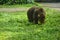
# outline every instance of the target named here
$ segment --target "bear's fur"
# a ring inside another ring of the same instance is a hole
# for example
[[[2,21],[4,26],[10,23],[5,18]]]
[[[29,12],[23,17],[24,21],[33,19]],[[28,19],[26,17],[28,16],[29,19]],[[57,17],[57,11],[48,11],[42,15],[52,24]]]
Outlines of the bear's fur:
[[[45,19],[45,13],[44,9],[36,6],[32,7],[27,11],[27,13],[28,21],[31,22],[36,23],[34,24],[38,24],[38,20],[41,24],[44,23]]]

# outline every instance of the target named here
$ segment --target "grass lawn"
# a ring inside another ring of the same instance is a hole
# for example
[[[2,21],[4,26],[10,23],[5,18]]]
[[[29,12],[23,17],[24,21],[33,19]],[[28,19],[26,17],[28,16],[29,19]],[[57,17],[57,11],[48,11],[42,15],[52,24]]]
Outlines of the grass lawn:
[[[45,24],[41,25],[29,23],[27,18],[26,11],[21,11],[23,12],[19,11],[21,12],[0,12],[0,40],[60,40],[60,12],[53,9],[47,8],[45,8],[46,14],[46,18],[45,22],[46,20]]]
[[[0,8],[14,8],[18,7],[19,8],[23,7],[24,8],[25,7],[29,7],[33,5],[34,4],[26,4],[20,5],[16,4],[18,5],[0,5]]]
[[[37,3],[33,4],[26,4],[20,5],[22,4],[18,5],[20,4],[12,5],[0,5],[0,8],[25,8],[37,5],[42,6],[41,4]]]

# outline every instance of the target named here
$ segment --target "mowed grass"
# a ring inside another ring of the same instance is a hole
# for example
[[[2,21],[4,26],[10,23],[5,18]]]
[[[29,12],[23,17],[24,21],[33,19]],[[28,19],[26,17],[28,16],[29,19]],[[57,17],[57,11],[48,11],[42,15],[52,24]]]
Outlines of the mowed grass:
[[[21,5],[17,4],[15,5],[0,5],[0,8],[18,8],[16,7],[21,8],[23,8],[26,7],[24,8],[32,6],[34,4],[22,4],[24,5],[19,4]]]
[[[53,9],[47,8],[45,8],[46,13],[46,17],[45,24],[41,25],[30,23],[28,21],[27,15],[26,11],[21,11],[23,12],[19,11],[21,12],[0,12],[0,40],[60,40],[60,12]]]

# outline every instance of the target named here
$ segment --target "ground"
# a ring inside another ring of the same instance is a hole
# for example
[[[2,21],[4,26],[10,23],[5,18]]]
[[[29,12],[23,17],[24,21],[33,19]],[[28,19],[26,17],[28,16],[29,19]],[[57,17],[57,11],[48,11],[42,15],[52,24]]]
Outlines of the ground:
[[[22,11],[27,11],[29,9],[27,8],[0,8],[0,11],[7,12],[11,12]]]
[[[24,6],[21,12],[21,9],[19,9],[20,8],[20,6],[16,7],[15,8],[14,7],[11,7],[11,8],[14,8],[12,11],[11,10],[10,8],[4,7],[5,10],[4,12],[3,11],[0,11],[0,40],[60,40],[60,11],[58,11],[50,8],[44,8],[46,12],[46,20],[45,20],[45,24],[41,25],[30,23],[28,21],[26,13],[27,11],[26,11],[28,8],[32,6],[27,7],[27,8],[23,5]],[[16,11],[16,8],[17,8],[17,10],[19,9],[19,11]],[[7,8],[7,9],[5,9],[5,8]],[[26,9],[24,9],[25,7]],[[0,10],[2,10],[1,8]],[[15,10],[14,12],[13,10]],[[8,12],[9,10],[10,12]],[[3,7],[2,8],[3,8]],[[21,7],[22,8],[22,7]],[[8,9],[8,10],[7,9]],[[7,10],[7,11],[6,10]],[[12,12],[13,11],[13,12]]]
[[[5,7],[7,8],[1,7],[0,6],[0,11],[5,11],[10,12],[21,11],[26,11],[30,8],[22,8],[24,7],[20,8],[18,5],[18,8],[13,8],[15,7],[11,8],[9,8]],[[60,10],[60,3],[39,3],[41,4],[45,7],[54,8],[56,10]]]
[[[39,3],[45,6],[43,7],[55,8],[53,9],[60,10],[60,3]]]

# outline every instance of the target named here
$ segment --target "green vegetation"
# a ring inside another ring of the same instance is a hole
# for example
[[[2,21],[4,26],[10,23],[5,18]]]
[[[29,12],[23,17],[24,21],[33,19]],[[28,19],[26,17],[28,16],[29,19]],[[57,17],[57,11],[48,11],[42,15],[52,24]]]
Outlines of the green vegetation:
[[[30,23],[29,23],[27,18],[26,11],[21,11],[23,12],[19,11],[21,12],[0,12],[0,40],[60,40],[60,12],[53,9],[48,8],[44,8],[46,12],[46,17],[45,24],[41,25]]]
[[[25,8],[33,6],[31,5],[36,6],[40,6],[41,8],[42,5],[38,3],[33,2],[35,3],[31,4],[25,4],[21,5],[17,4],[13,5],[9,5],[3,4],[5,5],[0,5],[0,8],[18,8],[16,7],[21,8]]]
[[[33,3],[35,1],[33,0],[0,0],[0,3],[1,5],[6,4],[10,5],[17,4],[24,4]]]
[[[21,5],[17,4],[18,5],[0,5],[0,8],[18,8],[16,7],[20,8],[24,8],[25,6],[25,8],[30,7],[34,4],[25,4]]]

